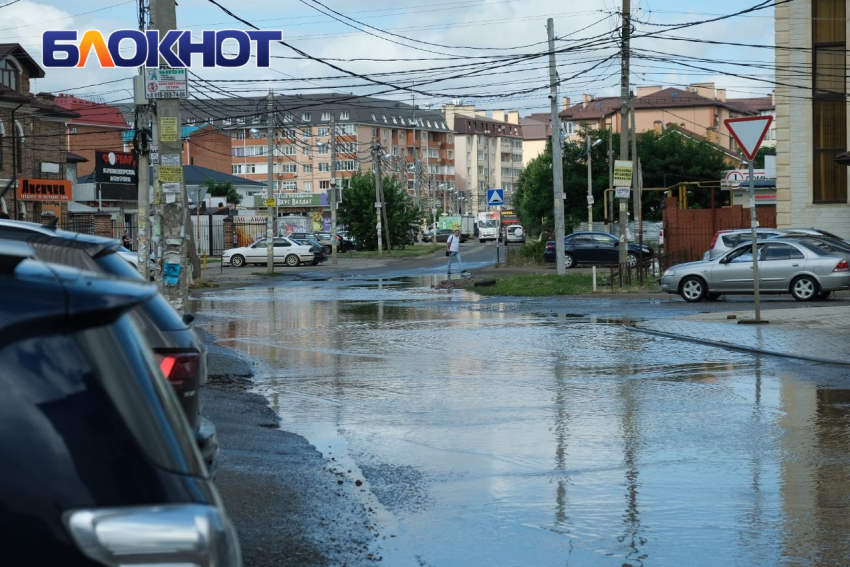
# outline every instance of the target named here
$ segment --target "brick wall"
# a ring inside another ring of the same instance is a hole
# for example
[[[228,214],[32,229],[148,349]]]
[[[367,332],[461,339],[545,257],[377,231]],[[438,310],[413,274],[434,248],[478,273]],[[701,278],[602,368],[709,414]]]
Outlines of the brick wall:
[[[665,201],[665,208],[663,212],[664,252],[680,254],[682,259],[696,260],[701,258],[704,252],[710,248],[713,237],[717,230],[750,228],[750,209],[737,205],[715,209],[690,209],[682,210],[678,208],[678,201],[676,197],[668,197]],[[776,208],[772,206],[762,206],[755,209],[760,228],[776,228]]]
[[[226,133],[212,126],[208,126],[192,133],[184,144],[184,164],[193,165],[210,169],[223,173],[232,174],[232,160],[231,137]]]
[[[77,168],[79,177],[86,176],[95,170],[95,150],[118,151],[124,151],[122,130],[118,129],[113,130],[105,126],[90,126],[75,124],[69,124],[69,128],[76,129],[76,133],[68,134],[68,141],[71,151],[87,158],[87,162],[79,163]]]

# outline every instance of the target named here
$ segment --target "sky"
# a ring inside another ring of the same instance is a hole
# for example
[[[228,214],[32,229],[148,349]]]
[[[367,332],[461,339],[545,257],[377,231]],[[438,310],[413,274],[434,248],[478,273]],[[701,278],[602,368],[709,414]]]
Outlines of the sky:
[[[458,99],[484,109],[519,110],[521,115],[548,110],[549,91],[546,20],[553,17],[558,54],[559,94],[578,102],[584,94],[615,97],[619,92],[620,63],[615,50],[620,7],[611,0],[588,0],[578,3],[555,0],[434,0],[426,4],[409,0],[289,0],[274,2],[258,0],[216,0],[231,11],[262,29],[281,30],[287,43],[317,59],[328,60],[343,71],[301,56],[283,45],[272,46],[272,67],[264,70],[251,65],[238,69],[191,69],[208,82],[193,82],[189,89],[197,98],[264,95],[270,88],[280,94],[319,93],[373,94],[435,108]],[[655,34],[632,42],[631,84],[684,87],[693,82],[714,82],[718,88],[727,88],[728,98],[765,96],[773,89],[773,51],[664,39],[661,35],[772,46],[774,41],[773,8],[669,32],[664,26],[717,18],[757,4],[759,0],[715,0],[710,3],[691,0],[631,0],[636,36]],[[72,4],[65,1],[0,0],[0,43],[19,43],[41,64],[41,37],[43,30],[112,30],[138,27],[136,0],[94,0]],[[101,69],[91,61],[85,69],[48,69],[45,78],[33,82],[32,91],[65,92],[105,102],[130,102],[131,69]],[[207,0],[178,0],[177,27],[198,32],[207,29],[249,29]],[[350,72],[370,77],[382,86],[346,74]],[[362,23],[355,23],[327,11],[331,9]]]

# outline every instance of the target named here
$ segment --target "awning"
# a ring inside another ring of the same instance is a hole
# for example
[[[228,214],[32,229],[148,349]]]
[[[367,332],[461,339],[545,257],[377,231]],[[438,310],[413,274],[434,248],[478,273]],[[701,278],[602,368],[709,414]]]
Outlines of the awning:
[[[67,202],[68,212],[71,213],[94,213],[98,211],[97,208],[85,205],[84,204],[72,201]]]

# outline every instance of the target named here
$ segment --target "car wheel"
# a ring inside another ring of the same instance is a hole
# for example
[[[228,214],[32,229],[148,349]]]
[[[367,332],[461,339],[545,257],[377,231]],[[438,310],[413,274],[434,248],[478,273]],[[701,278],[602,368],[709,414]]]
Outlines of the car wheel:
[[[829,298],[832,292],[830,291],[820,291],[822,292],[818,293],[817,298],[819,300],[825,300]]]
[[[287,266],[294,267],[299,265],[300,261],[297,255],[293,254],[290,254],[285,257],[285,263]]]
[[[638,256],[632,253],[627,254],[627,263],[629,267],[633,267],[637,266],[638,262]]]
[[[575,262],[574,258],[571,254],[567,253],[565,253],[564,261],[565,269],[569,269],[575,266]]]
[[[238,255],[234,255],[231,259],[231,265],[234,267],[243,267],[245,264],[245,260],[243,256],[236,254]]]
[[[818,296],[818,283],[812,276],[801,276],[792,282],[790,291],[794,298],[799,301],[810,301]]]
[[[687,302],[697,302],[702,300],[706,293],[706,284],[701,278],[692,276],[684,279],[680,286],[680,293]]]
[[[332,253],[332,247],[327,245],[325,245],[324,247],[323,245],[323,250],[326,255],[331,255]]]

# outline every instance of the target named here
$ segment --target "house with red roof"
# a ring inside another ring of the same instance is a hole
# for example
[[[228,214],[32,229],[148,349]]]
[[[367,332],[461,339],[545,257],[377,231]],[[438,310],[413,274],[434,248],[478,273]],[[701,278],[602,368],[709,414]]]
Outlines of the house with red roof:
[[[56,99],[56,104],[79,115],[80,116],[69,121],[66,126],[66,149],[87,159],[89,161],[78,164],[78,176],[85,176],[92,172],[95,166],[95,150],[124,151],[123,138],[123,132],[130,127],[127,123],[119,108],[97,101],[70,95],[60,94]]]

